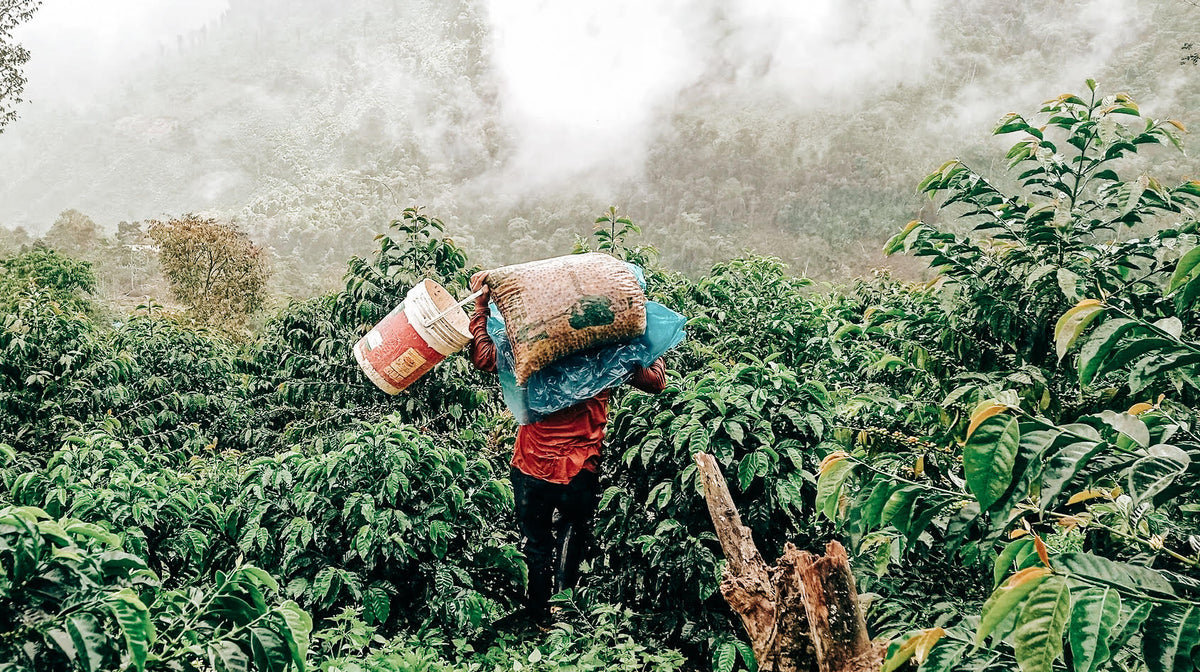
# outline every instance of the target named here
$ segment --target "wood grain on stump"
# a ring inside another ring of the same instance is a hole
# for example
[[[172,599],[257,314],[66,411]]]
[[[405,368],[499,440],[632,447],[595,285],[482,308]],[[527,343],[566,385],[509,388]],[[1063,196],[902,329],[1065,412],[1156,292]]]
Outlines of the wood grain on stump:
[[[871,642],[868,636],[847,554],[843,546],[835,541],[829,543],[824,556],[817,556],[788,544],[774,567],[767,566],[753,541],[750,530],[742,524],[724,478],[713,456],[701,452],[695,458],[704,486],[704,494],[727,564],[720,592],[744,624],[760,670],[767,672],[866,672],[879,669],[886,651],[886,642]]]

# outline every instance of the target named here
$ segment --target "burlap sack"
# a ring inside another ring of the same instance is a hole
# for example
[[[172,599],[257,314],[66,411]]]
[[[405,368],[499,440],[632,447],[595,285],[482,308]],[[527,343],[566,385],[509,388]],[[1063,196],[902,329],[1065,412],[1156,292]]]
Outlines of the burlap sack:
[[[586,253],[503,267],[489,272],[486,282],[505,322],[515,359],[514,373],[519,385],[524,385],[531,374],[559,358],[598,345],[636,338],[645,332],[646,324],[645,296],[634,274],[624,262],[602,253]]]

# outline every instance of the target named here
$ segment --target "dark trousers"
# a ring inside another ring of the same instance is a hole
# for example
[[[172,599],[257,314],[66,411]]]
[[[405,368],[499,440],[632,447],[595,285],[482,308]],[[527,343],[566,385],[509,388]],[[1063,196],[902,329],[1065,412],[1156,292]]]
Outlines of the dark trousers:
[[[517,523],[524,540],[523,547],[528,569],[528,609],[535,617],[548,614],[548,601],[552,594],[575,586],[584,551],[590,542],[592,523],[599,495],[598,474],[583,470],[566,485],[547,482],[525,474],[513,467],[510,476],[514,492]]]

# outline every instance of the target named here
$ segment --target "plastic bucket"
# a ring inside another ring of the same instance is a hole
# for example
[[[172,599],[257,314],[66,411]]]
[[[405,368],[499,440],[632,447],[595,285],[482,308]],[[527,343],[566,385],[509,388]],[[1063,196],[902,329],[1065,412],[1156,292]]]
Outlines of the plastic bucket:
[[[454,297],[435,281],[426,279],[411,289],[402,303],[398,306],[356,343],[353,350],[356,361],[371,381],[386,393],[396,395],[433,368],[445,358],[459,351],[470,342],[469,320],[464,309],[456,304]]]

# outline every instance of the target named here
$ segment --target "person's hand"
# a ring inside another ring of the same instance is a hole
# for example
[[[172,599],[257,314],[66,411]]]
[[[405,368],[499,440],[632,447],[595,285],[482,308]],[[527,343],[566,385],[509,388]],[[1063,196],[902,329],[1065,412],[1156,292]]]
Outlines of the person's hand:
[[[475,298],[476,310],[486,310],[490,295],[490,289],[485,283],[487,277],[489,272],[485,270],[476,273],[470,278],[469,285],[470,289],[474,292],[481,291],[482,293]]]

